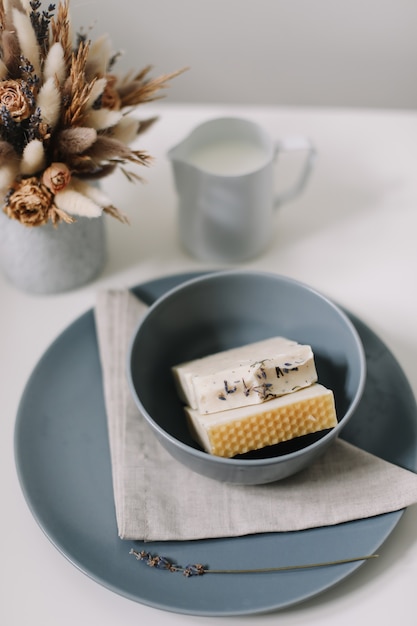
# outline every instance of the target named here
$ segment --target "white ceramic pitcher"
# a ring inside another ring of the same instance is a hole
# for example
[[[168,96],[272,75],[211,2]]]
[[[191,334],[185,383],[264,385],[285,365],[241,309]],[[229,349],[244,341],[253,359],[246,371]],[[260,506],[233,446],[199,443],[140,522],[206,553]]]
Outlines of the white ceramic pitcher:
[[[178,196],[178,224],[181,243],[191,255],[201,260],[230,263],[241,262],[259,255],[269,246],[273,232],[276,208],[298,195],[305,187],[311,172],[316,152],[314,147],[308,139],[303,137],[274,141],[264,129],[254,122],[240,118],[227,117],[209,120],[195,128],[187,137],[168,152],[173,168],[175,184]],[[275,190],[275,183],[278,154],[303,150],[305,154],[298,178],[291,188],[279,194]]]

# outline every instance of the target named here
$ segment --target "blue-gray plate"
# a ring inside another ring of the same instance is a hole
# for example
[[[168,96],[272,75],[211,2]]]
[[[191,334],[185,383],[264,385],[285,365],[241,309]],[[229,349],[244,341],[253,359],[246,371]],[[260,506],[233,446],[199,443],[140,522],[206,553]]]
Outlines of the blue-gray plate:
[[[15,430],[15,459],[22,490],[34,517],[56,548],[78,568],[103,586],[127,598],[157,608],[177,613],[207,616],[249,615],[277,610],[293,605],[323,592],[353,573],[363,562],[277,573],[216,574],[187,578],[179,574],[151,568],[129,555],[130,548],[161,554],[177,564],[203,563],[212,569],[238,569],[276,567],[353,558],[374,553],[391,533],[402,515],[401,511],[339,525],[289,533],[275,533],[232,538],[186,542],[143,543],[139,541],[123,541],[118,538],[115,517],[103,390],[93,311],[88,311],[68,327],[47,350],[35,368],[26,386],[18,411]],[[346,440],[387,460],[413,471],[417,469],[417,411],[414,397],[404,373],[387,347],[367,326],[355,317],[350,316],[360,335],[365,348],[368,370],[366,387],[359,407],[342,434]],[[185,274],[162,278],[139,286],[132,291],[149,304],[169,289],[197,274]]]

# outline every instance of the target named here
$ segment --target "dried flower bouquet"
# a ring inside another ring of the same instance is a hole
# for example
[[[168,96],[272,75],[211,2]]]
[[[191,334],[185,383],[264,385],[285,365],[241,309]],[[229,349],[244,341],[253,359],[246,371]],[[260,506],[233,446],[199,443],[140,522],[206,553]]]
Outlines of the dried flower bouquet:
[[[125,217],[98,188],[94,181],[106,176],[119,166],[131,181],[141,177],[125,169],[126,163],[148,165],[150,157],[147,153],[129,147],[133,140],[155,120],[140,121],[132,113],[137,105],[157,99],[157,94],[178,72],[150,79],[148,66],[136,74],[119,77],[112,72],[118,56],[112,52],[108,36],[103,36],[91,43],[85,34],[76,34],[74,44],[69,13],[69,0],[65,0],[56,7],[51,4],[43,11],[39,0],[0,0],[0,194],[5,214],[27,226],[39,226],[49,222],[56,225],[61,221],[71,223],[79,216],[98,217],[104,212],[126,222]]]

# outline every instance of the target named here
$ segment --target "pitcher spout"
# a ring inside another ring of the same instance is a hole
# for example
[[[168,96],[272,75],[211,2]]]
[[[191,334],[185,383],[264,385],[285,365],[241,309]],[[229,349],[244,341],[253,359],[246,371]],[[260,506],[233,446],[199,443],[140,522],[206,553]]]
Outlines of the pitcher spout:
[[[168,150],[167,155],[170,161],[174,162],[178,162],[189,163],[191,155],[194,149],[193,132],[192,132],[184,138],[173,146]]]
[[[172,162],[177,162],[184,159],[181,158],[181,150],[183,142],[180,142],[168,150],[167,155],[168,159]]]

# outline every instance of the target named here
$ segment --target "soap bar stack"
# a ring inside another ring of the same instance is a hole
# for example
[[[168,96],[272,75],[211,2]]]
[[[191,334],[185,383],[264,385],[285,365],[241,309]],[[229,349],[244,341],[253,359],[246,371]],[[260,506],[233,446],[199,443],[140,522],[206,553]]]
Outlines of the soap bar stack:
[[[185,412],[192,435],[207,453],[224,457],[230,457],[284,441],[306,434],[334,427],[337,423],[333,392],[317,382],[318,378],[312,348],[282,337],[275,337],[235,348],[177,365],[172,368],[179,396],[185,405]]]

